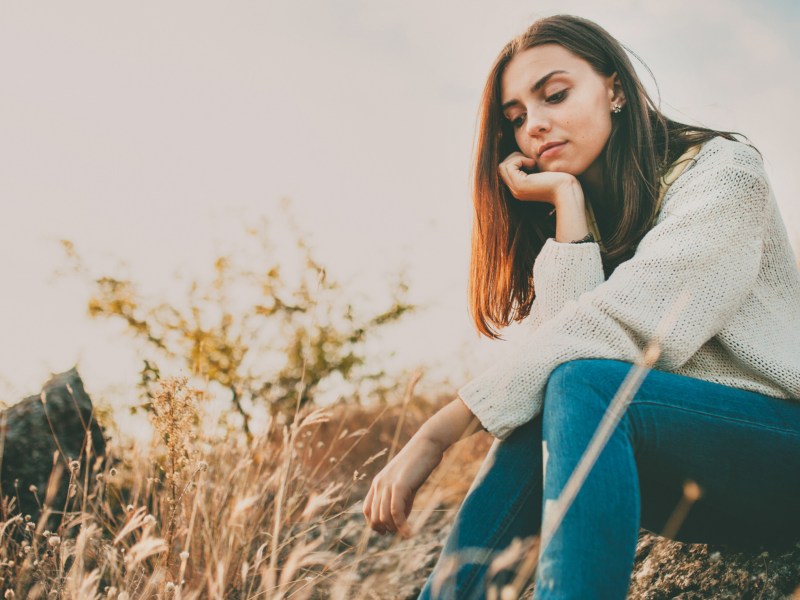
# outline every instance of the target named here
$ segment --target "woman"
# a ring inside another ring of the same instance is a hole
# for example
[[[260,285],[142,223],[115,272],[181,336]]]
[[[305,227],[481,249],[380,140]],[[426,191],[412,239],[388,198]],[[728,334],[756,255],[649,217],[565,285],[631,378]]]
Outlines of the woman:
[[[440,558],[420,597],[478,598],[512,574],[487,567],[514,539],[535,536],[590,442],[618,388],[649,342],[654,362],[539,557],[534,598],[626,598],[640,526],[661,533],[689,479],[699,485],[699,498],[673,537],[684,541],[752,545],[800,541],[800,342],[800,275],[758,151],[729,134],[677,123],[663,116],[646,93],[621,45],[597,24],[568,15],[540,19],[503,49],[490,74],[483,94],[474,175],[474,222],[470,287],[472,312],[479,332],[497,339],[496,329],[524,319],[530,326],[524,341],[505,359],[460,389],[457,398],[429,419],[374,480],[364,502],[364,515],[373,530],[410,535],[407,519],[416,493],[451,445],[480,425],[497,438],[460,510]]]

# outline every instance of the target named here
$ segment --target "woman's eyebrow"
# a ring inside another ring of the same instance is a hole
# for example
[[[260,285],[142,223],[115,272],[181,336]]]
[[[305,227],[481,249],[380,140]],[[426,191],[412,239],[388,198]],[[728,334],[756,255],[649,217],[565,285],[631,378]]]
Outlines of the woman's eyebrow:
[[[531,93],[535,93],[536,92],[547,83],[548,80],[555,75],[560,74],[568,74],[568,72],[564,70],[554,70],[544,76],[537,81],[530,89]],[[517,100],[511,100],[502,104],[501,110],[505,111],[508,108],[520,102]]]

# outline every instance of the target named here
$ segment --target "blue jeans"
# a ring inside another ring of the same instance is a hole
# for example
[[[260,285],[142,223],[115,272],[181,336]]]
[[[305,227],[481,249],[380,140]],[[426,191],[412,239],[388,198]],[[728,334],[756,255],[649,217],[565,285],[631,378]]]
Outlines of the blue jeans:
[[[686,480],[698,483],[701,493],[672,537],[680,541],[719,544],[739,549],[785,548],[800,540],[800,403],[661,371],[649,371],[540,558],[535,576],[535,599],[625,599],[628,590],[640,527],[659,534],[683,497]],[[489,587],[511,582],[515,567],[486,569],[517,538],[533,538],[541,528],[544,502],[557,498],[583,453],[610,402],[632,365],[616,360],[589,359],[566,362],[553,371],[548,381],[542,413],[500,442],[496,440],[460,509],[437,564],[418,598],[485,598]]]

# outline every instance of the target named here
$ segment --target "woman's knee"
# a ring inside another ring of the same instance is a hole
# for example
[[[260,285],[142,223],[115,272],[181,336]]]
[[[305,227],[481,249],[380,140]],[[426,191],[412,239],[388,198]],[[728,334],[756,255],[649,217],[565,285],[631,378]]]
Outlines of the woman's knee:
[[[595,412],[605,410],[628,371],[632,365],[622,361],[606,359],[577,359],[560,364],[551,373],[546,386],[543,412],[545,421],[551,422],[555,419],[573,419],[576,412],[586,416],[586,411]]]
[[[576,381],[577,382],[585,381],[592,382],[612,376],[616,376],[621,372],[625,372],[633,366],[630,363],[613,359],[584,358],[582,359],[575,359],[562,363],[553,369],[550,375],[550,380]]]

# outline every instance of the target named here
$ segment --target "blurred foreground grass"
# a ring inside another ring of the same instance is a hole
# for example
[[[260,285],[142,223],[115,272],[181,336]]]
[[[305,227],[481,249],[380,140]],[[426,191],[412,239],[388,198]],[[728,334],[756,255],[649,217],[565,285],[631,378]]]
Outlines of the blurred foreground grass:
[[[111,440],[106,461],[95,461],[92,475],[80,473],[76,462],[70,475],[71,497],[64,508],[44,507],[61,522],[54,531],[45,530],[45,520],[15,513],[13,499],[6,498],[0,535],[0,585],[5,598],[342,598],[414,598],[438,556],[444,527],[448,527],[492,441],[488,434],[479,433],[453,447],[417,496],[410,521],[416,535],[409,539],[378,535],[366,526],[360,506],[374,476],[426,418],[453,397],[428,400],[414,396],[412,382],[403,401],[370,409],[343,402],[324,409],[305,407],[290,426],[273,426],[248,444],[243,436],[210,439],[200,435],[197,419],[198,390],[188,388],[185,378],[164,380],[156,398],[152,419],[156,435],[152,444],[144,448],[123,440]]]

